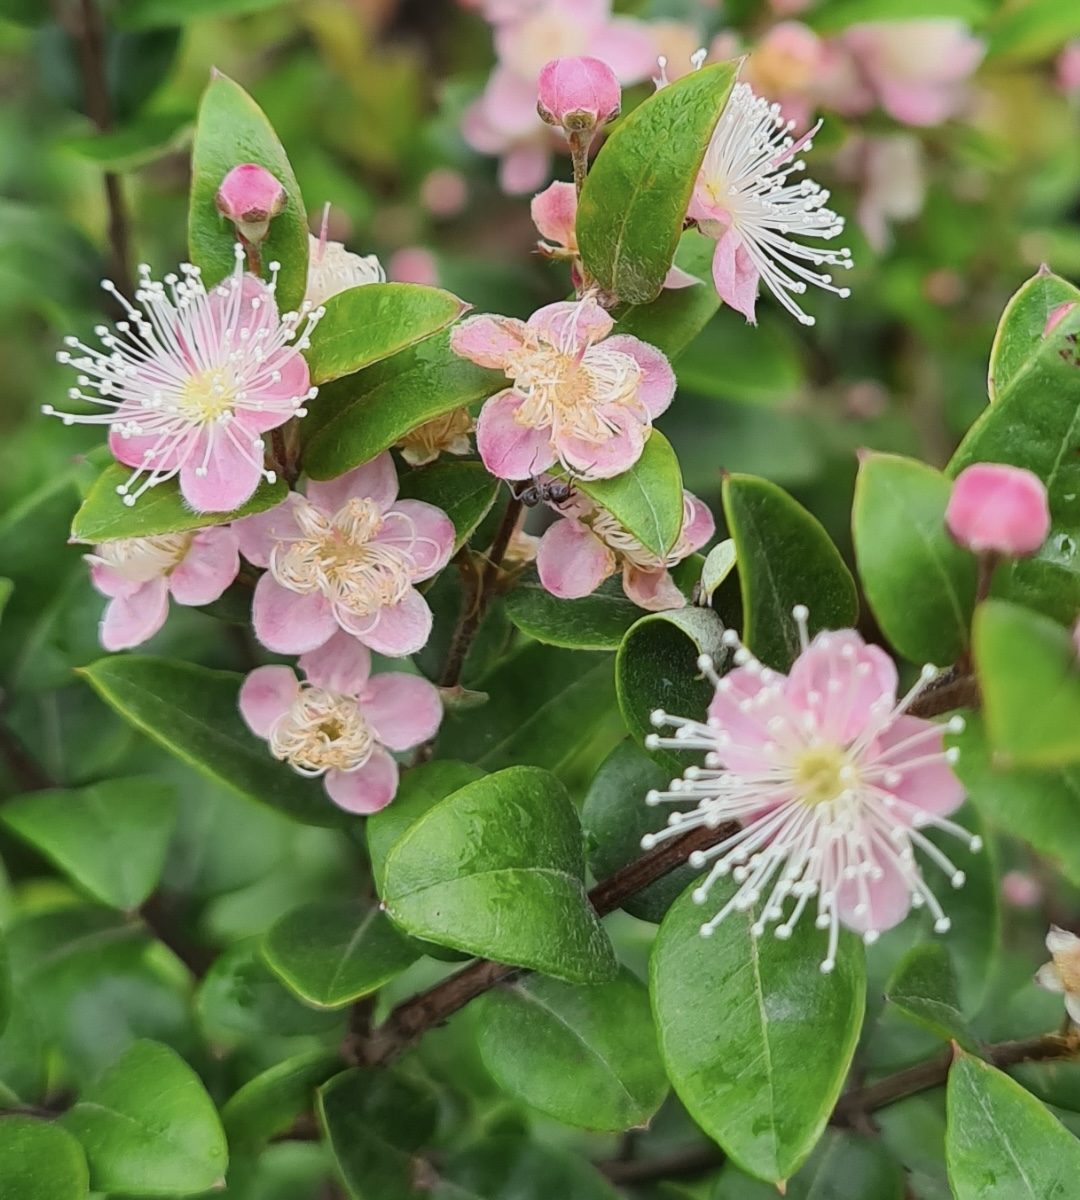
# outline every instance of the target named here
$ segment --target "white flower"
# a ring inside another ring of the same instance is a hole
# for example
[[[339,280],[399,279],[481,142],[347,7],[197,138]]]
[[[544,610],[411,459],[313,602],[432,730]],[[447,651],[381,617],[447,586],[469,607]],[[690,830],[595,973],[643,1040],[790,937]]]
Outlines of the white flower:
[[[342,243],[326,240],[325,235],[319,238],[309,235],[309,266],[305,301],[312,305],[322,305],[333,296],[353,287],[386,282],[385,272],[375,255],[361,256],[347,250]]]
[[[1041,966],[1035,976],[1036,983],[1048,991],[1064,994],[1067,1012],[1072,1020],[1080,1023],[1080,938],[1052,924],[1045,940],[1047,949],[1052,954],[1052,961]]]

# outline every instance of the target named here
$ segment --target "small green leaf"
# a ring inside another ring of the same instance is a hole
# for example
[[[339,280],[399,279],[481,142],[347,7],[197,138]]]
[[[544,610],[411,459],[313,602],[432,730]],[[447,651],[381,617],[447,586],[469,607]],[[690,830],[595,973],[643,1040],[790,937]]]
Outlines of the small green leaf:
[[[192,175],[188,231],[191,260],[202,269],[204,281],[209,287],[231,274],[235,266],[234,248],[237,238],[235,227],[216,210],[215,195],[229,170],[242,163],[255,163],[267,169],[283,186],[287,197],[283,211],[271,221],[269,233],[260,248],[264,267],[275,260],[280,263],[277,290],[278,306],[283,311],[299,309],[307,284],[309,234],[306,211],[293,170],[282,145],[264,113],[243,88],[215,69],[200,102],[192,154]],[[149,5],[161,0],[142,0]]]
[[[235,1092],[221,1110],[222,1124],[233,1152],[256,1147],[288,1129],[298,1117],[311,1109],[315,1090],[340,1068],[340,1058],[336,1054],[314,1052],[286,1059],[251,1079]]]
[[[717,544],[706,557],[702,569],[700,579],[701,592],[705,601],[711,603],[713,596],[737,567],[737,555],[734,541],[729,538]]]
[[[444,1171],[444,1191],[435,1192],[436,1200],[552,1200],[557,1196],[568,1200],[619,1200],[618,1194],[599,1172],[577,1154],[573,1154],[549,1142],[529,1142],[519,1135],[503,1134],[479,1142],[451,1159]],[[410,1193],[404,1200],[415,1200]]]
[[[190,664],[143,656],[125,655],[101,659],[81,671],[98,694],[124,718],[178,758],[248,799],[264,803],[303,823],[334,826],[341,822],[317,780],[303,779],[272,758],[264,742],[247,729],[236,706],[241,676]]]
[[[571,982],[599,982],[614,976],[615,962],[611,945],[585,895],[581,826],[563,785],[550,773],[533,767],[511,767],[457,790],[426,813],[396,841],[386,860],[383,901],[393,920],[411,934],[476,955],[540,971]]]
[[[494,503],[500,485],[479,462],[441,462],[410,471],[401,477],[400,497],[425,501],[441,509],[449,516],[455,527],[455,550],[461,547],[473,534]]]
[[[188,507],[175,480],[164,482],[148,490],[131,506],[126,506],[116,487],[126,483],[132,473],[130,469],[115,463],[107,467],[96,480],[72,521],[71,538],[77,542],[96,543],[119,539],[189,531],[227,523],[241,517],[265,511],[280,503],[288,493],[288,485],[280,479],[273,483],[262,482],[250,500],[232,513],[196,513]]]
[[[574,600],[559,599],[546,590],[535,575],[530,575],[516,584],[506,601],[506,612],[513,624],[525,634],[543,643],[573,649],[601,651],[617,649],[627,631],[642,616],[642,609],[624,595],[620,577],[607,580],[592,595]]]
[[[975,595],[976,558],[956,545],[946,531],[944,518],[952,483],[935,469],[914,460],[886,454],[865,454],[860,465],[852,514],[852,526],[859,573],[868,602],[883,632],[902,655],[918,663],[950,664],[967,649]]]
[[[119,909],[133,910],[157,887],[176,818],[176,800],[173,788],[151,777],[106,781],[80,790],[46,790],[12,798],[0,810],[0,820],[61,868],[96,899]]]
[[[985,19],[988,9],[987,0],[828,0],[806,16],[808,24],[819,33],[837,33],[854,24],[894,20],[899,21],[922,18],[953,18],[977,25]]]
[[[324,1008],[338,1008],[377,990],[420,957],[398,933],[377,905],[346,901],[320,901],[292,911],[276,923],[265,936],[262,953],[271,969],[291,990],[308,1003]]]
[[[975,1040],[962,1013],[956,980],[947,951],[939,942],[929,941],[912,948],[897,965],[886,987],[886,998],[892,1006],[912,1021],[945,1040],[954,1040],[967,1049],[974,1049]]]
[[[203,19],[236,16],[265,11],[283,4],[287,0],[186,0],[179,9],[173,0],[119,0],[109,15],[118,28],[136,30],[175,26]]]
[[[137,170],[181,148],[189,141],[193,129],[190,113],[182,112],[147,113],[125,128],[105,133],[100,132],[67,139],[61,143],[63,147],[105,170],[120,172]]]
[[[831,540],[816,518],[779,487],[763,479],[745,475],[729,475],[723,483],[724,513],[736,548],[744,614],[743,642],[761,661],[779,670],[786,670],[799,652],[799,636],[791,611],[797,604],[808,607],[810,631],[852,627],[858,615],[857,593],[853,579]]]
[[[946,1149],[949,1181],[956,1200],[1066,1200],[1075,1193],[1077,1178],[1080,1174],[1080,1142],[1036,1099],[998,1069],[959,1051],[948,1075]]]
[[[156,1042],[137,1041],[57,1120],[81,1142],[89,1164],[91,1186],[97,1191],[127,1194],[187,1195],[223,1185],[228,1156],[225,1137],[215,1108],[197,1075],[171,1048]]]
[[[1057,0],[1028,0],[1024,4],[1007,8],[999,12],[991,27],[987,57],[1011,64],[1024,64],[1040,62],[1054,55],[1071,40],[1080,37],[1080,12],[1072,5],[1062,4]]]
[[[826,1133],[807,1162],[788,1183],[784,1200],[905,1200],[905,1177],[900,1165],[880,1142],[862,1135],[831,1130]],[[778,1200],[775,1186],[753,1180],[729,1162],[724,1167],[708,1200]]]
[[[774,1183],[788,1179],[809,1155],[824,1130],[849,1069],[863,1020],[865,977],[862,948],[855,935],[842,932],[833,973],[821,973],[826,937],[806,918],[797,923],[790,939],[751,935],[757,913],[733,911],[707,939],[699,934],[703,913],[689,888],[672,906],[660,928],[651,957],[650,988],[662,1054],[675,1091],[697,1123],[746,1172]],[[709,896],[710,912],[724,904],[731,890],[716,887]]]
[[[15,1115],[8,1115],[0,1119],[0,1176],[5,1200],[83,1200],[88,1195],[89,1177],[85,1155],[78,1141],[59,1126],[39,1119]]]
[[[1047,618],[1003,601],[991,600],[980,606],[975,618],[974,635],[975,658],[989,738],[1004,763],[1030,767],[1051,768],[1080,763],[1080,662],[1070,633]]]
[[[736,75],[733,64],[717,64],[689,73],[643,102],[616,127],[597,156],[582,191],[577,215],[577,238],[587,274],[626,303],[643,304],[659,295],[679,241],[692,190],[714,129],[728,99]]]
[[[447,332],[428,339],[386,360],[322,389],[310,415],[301,423],[305,469],[315,479],[332,479],[388,449],[421,424],[497,392],[507,382],[501,373],[480,368],[451,352]]]
[[[586,987],[533,975],[490,991],[477,1004],[478,1040],[483,1063],[504,1090],[561,1122],[590,1129],[620,1131],[649,1122],[669,1089],[657,1048],[647,989],[624,967],[612,982]]]

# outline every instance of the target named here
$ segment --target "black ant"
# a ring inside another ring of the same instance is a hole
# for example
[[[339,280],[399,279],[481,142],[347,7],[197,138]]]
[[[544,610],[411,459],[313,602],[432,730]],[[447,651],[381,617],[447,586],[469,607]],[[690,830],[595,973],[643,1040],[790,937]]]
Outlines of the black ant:
[[[530,509],[542,503],[548,503],[557,507],[569,500],[573,493],[572,485],[564,480],[550,480],[544,481],[534,475],[529,482],[518,491],[511,485],[511,492],[514,498]]]

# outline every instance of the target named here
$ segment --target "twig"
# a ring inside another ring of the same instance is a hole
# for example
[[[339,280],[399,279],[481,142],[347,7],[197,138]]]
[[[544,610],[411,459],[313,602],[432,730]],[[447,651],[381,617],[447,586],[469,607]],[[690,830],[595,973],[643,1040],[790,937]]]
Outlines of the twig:
[[[912,703],[908,710],[910,715],[922,718],[931,718],[964,707],[978,708],[981,702],[977,681],[973,674],[958,671],[954,668],[929,685]]]
[[[622,1185],[640,1184],[662,1180],[694,1178],[714,1171],[725,1163],[725,1156],[718,1146],[702,1144],[677,1151],[661,1157],[634,1160],[614,1159],[598,1163],[597,1167],[611,1183]]]

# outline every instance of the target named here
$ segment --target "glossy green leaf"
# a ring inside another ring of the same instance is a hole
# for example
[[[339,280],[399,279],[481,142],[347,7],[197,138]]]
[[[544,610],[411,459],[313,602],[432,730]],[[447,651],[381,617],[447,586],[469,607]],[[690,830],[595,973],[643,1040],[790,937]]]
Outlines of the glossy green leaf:
[[[894,1008],[912,1021],[945,1040],[954,1040],[968,1049],[974,1049],[974,1039],[962,1012],[956,979],[946,950],[940,942],[928,941],[914,947],[900,961],[886,987],[886,998]]]
[[[701,590],[704,600],[711,603],[713,596],[737,567],[737,555],[734,541],[729,538],[719,543],[709,551],[702,568],[700,579]]]
[[[959,1051],[948,1075],[946,1150],[949,1180],[956,1200],[1066,1200],[1075,1193],[1080,1167],[1080,1143],[1037,1099],[1000,1071],[976,1058]]]
[[[151,1041],[138,1041],[92,1085],[84,1091],[74,1106],[60,1117],[58,1122],[81,1142],[89,1164],[91,1185],[95,1190],[125,1194],[187,1195],[223,1185],[228,1156],[227,1146],[216,1109],[195,1072],[170,1047]]]
[[[183,761],[249,799],[264,803],[303,823],[333,826],[341,822],[317,780],[302,778],[271,757],[265,743],[250,732],[241,718],[236,704],[241,678],[230,672],[214,671],[197,665],[135,655],[103,658],[81,672],[100,696],[134,726]]]
[[[599,982],[612,977],[616,968],[612,947],[585,895],[582,840],[579,821],[563,785],[550,773],[533,767],[511,767],[461,788],[428,811],[397,840],[386,859],[383,901],[393,920],[411,934],[476,955],[537,970],[571,982]]]
[[[736,75],[732,64],[718,64],[691,72],[643,102],[615,128],[594,161],[581,194],[577,218],[577,240],[587,273],[609,292],[632,304],[647,303],[659,294],[683,230],[683,222],[696,178],[715,126],[723,110]]]
[[[397,443],[404,435],[421,424],[497,392],[507,383],[502,373],[480,368],[450,351],[448,334],[442,333],[349,377],[321,389],[317,404],[301,426],[305,468],[314,479],[331,479],[370,459]]]
[[[292,911],[272,927],[264,939],[263,954],[272,971],[294,992],[308,1003],[325,1008],[338,1008],[377,990],[418,958],[419,954],[403,939],[377,905],[342,900],[317,902]]]
[[[992,25],[987,53],[989,57],[1013,64],[1032,63],[1042,61],[1056,54],[1071,40],[1080,37],[1080,12],[1073,5],[1060,3],[1056,0],[1028,0],[1024,4],[1008,7],[999,13]]]
[[[820,33],[837,33],[855,23],[926,18],[953,18],[977,25],[986,17],[988,10],[987,0],[828,0],[806,15],[808,24]]]
[[[45,790],[10,799],[0,811],[0,820],[29,844],[33,845],[97,899],[119,909],[132,910],[145,900],[159,881],[176,818],[176,798],[173,788],[153,778],[129,778],[102,782],[80,790]]]
[[[647,988],[624,967],[616,978],[605,984],[581,986],[533,975],[504,985],[482,996],[477,1005],[478,1041],[484,1064],[504,1091],[564,1123],[590,1129],[620,1131],[647,1123],[663,1101],[669,1087],[657,1049]]]
[[[185,24],[206,18],[237,16],[264,11],[282,5],[287,0],[184,0],[183,6],[178,8],[173,0],[119,0],[111,16],[119,29],[145,29]]]
[[[234,271],[237,235],[233,224],[221,216],[216,207],[215,195],[229,169],[241,163],[255,163],[267,169],[285,188],[286,200],[283,211],[271,221],[269,234],[260,247],[264,269],[273,261],[280,263],[276,298],[281,312],[299,309],[307,284],[309,236],[306,209],[287,155],[265,114],[243,88],[215,69],[200,102],[192,154],[192,175],[188,231],[191,260],[201,268],[207,286],[216,283]]]
[[[917,461],[893,455],[867,453],[861,460],[852,514],[852,527],[860,579],[872,612],[885,635],[901,654],[918,663],[951,664],[967,649],[975,595],[976,557],[956,545],[946,531],[944,517],[952,483],[935,469]]]
[[[553,1200],[556,1196],[568,1200],[619,1200],[618,1194],[594,1168],[582,1158],[547,1142],[528,1142],[519,1135],[504,1134],[477,1143],[452,1159],[442,1173],[445,1183],[435,1193],[436,1200]]]
[[[0,1119],[0,1174],[5,1200],[83,1200],[88,1194],[89,1178],[86,1159],[79,1142],[61,1127],[39,1119],[15,1115],[8,1115]]]
[[[788,1183],[784,1200],[905,1200],[905,1177],[900,1165],[879,1142],[863,1135],[831,1130],[826,1133],[807,1162]],[[726,1164],[707,1200],[776,1200],[777,1193],[774,1186],[751,1179],[732,1164]]]
[[[531,575],[518,582],[506,600],[506,612],[513,624],[525,634],[545,644],[580,650],[613,650],[618,648],[624,635],[642,615],[643,610],[624,594],[620,576],[607,580],[591,595],[576,600],[565,600],[554,596],[544,588],[536,576]]]
[[[221,1116],[224,1129],[233,1152],[257,1146],[286,1131],[299,1116],[311,1110],[316,1089],[340,1068],[340,1058],[334,1053],[312,1052],[283,1060],[255,1076],[235,1092],[221,1109]]]
[[[826,935],[805,918],[797,923],[790,939],[751,936],[756,911],[732,912],[708,939],[699,936],[704,910],[693,902],[693,889],[688,889],[672,906],[662,924],[651,956],[650,987],[661,1049],[673,1087],[694,1119],[744,1171],[774,1183],[790,1178],[809,1155],[821,1135],[847,1075],[863,1020],[865,976],[862,947],[854,935],[842,932],[833,973],[826,975],[819,968],[826,951]],[[709,912],[719,909],[731,891],[717,886],[708,897]]]
[[[786,670],[799,652],[799,635],[791,611],[799,604],[808,607],[810,632],[851,627],[859,614],[854,580],[819,521],[780,488],[766,480],[746,475],[729,475],[723,482],[723,504],[729,531],[735,543],[744,613],[743,642],[759,659],[778,670]]]
[[[421,500],[439,507],[450,517],[455,529],[455,550],[471,537],[495,501],[500,485],[479,462],[443,461],[408,472],[401,477],[399,497]]]
[[[131,477],[130,469],[114,463],[107,467],[96,480],[72,521],[71,536],[76,542],[95,543],[118,539],[189,531],[227,523],[240,517],[266,511],[282,501],[288,493],[288,485],[282,480],[261,483],[252,498],[238,510],[230,513],[196,513],[186,504],[174,479],[158,485],[141,496],[133,506],[126,506],[116,489]]]
[[[342,378],[398,353],[439,332],[459,318],[469,307],[457,297],[441,289],[412,283],[374,283],[350,288],[331,297],[325,304],[325,313],[311,334],[308,358],[313,382],[319,384]]]
[[[980,606],[975,618],[974,635],[975,660],[989,738],[1002,763],[1026,767],[1051,768],[1080,763],[1080,664],[1071,634],[1050,619],[1008,603],[992,600]]]

